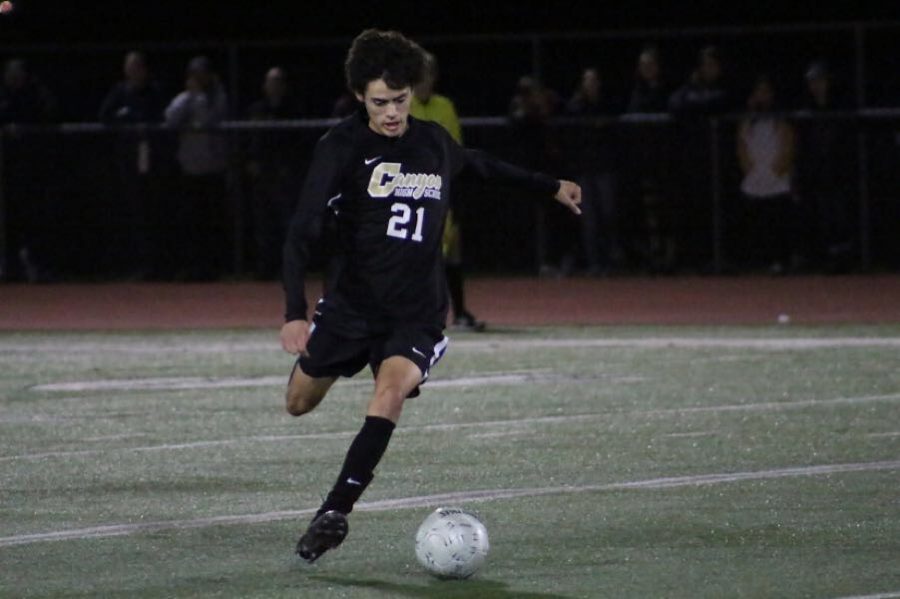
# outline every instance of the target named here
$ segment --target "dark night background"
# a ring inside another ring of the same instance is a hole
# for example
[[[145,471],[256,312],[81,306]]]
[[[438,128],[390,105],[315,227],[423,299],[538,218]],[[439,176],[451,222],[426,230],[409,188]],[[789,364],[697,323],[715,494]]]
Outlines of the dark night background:
[[[792,23],[821,23],[896,19],[900,11],[895,2],[688,2],[498,2],[465,0],[453,2],[350,2],[343,0],[320,2],[178,2],[167,0],[148,2],[96,0],[67,2],[32,0],[15,0],[16,10],[0,22],[0,34],[4,43],[55,42],[165,41],[290,39],[296,36],[352,36],[365,27],[395,28],[411,35],[553,32]]]
[[[805,91],[804,73],[813,59],[827,59],[848,108],[900,108],[900,3],[821,2],[516,2],[466,1],[446,2],[350,2],[343,0],[276,2],[73,1],[15,0],[15,11],[0,17],[0,61],[24,55],[35,73],[60,99],[60,121],[93,122],[103,98],[120,75],[123,53],[134,48],[146,51],[152,71],[167,100],[183,89],[184,67],[191,56],[206,54],[227,83],[231,118],[246,119],[248,106],[259,97],[262,77],[273,64],[286,67],[307,117],[329,117],[336,98],[345,91],[341,66],[350,40],[366,27],[397,29],[423,43],[442,63],[439,90],[453,99],[462,117],[505,115],[518,77],[538,71],[546,85],[568,98],[584,66],[595,65],[603,72],[605,90],[622,101],[633,86],[635,58],[648,41],[660,46],[667,87],[681,86],[696,63],[698,49],[716,43],[723,52],[727,83],[739,108],[756,74],[767,71],[775,80],[783,108],[799,108]],[[61,271],[92,274],[105,250],[100,238],[115,225],[108,223],[105,188],[114,185],[108,164],[109,140],[101,135],[71,135],[50,145],[58,155],[52,163],[66,165],[65,173],[53,176],[50,196],[66,199],[56,204],[56,236],[78,236],[79,256],[57,255]],[[900,264],[900,249],[893,226],[900,206],[896,200],[900,122],[881,120],[870,134],[869,193],[888,200],[872,206],[874,262]],[[508,227],[507,252],[479,246],[491,218],[467,223],[471,255],[480,255],[480,269],[531,269],[531,255],[517,246],[531,235],[528,222]],[[466,143],[501,154],[516,145],[500,127],[466,128]],[[731,190],[737,185],[732,139],[723,140],[723,187]],[[303,131],[303,147],[310,147],[321,131]],[[862,44],[855,36],[855,23],[865,24]],[[855,58],[863,56],[861,72]]]
[[[124,51],[143,48],[150,57],[151,67],[166,93],[174,94],[180,88],[184,65],[191,55],[206,53],[225,78],[231,77],[232,115],[239,118],[258,91],[262,73],[275,63],[288,68],[310,116],[327,116],[343,87],[341,64],[349,41],[365,27],[396,28],[426,44],[442,61],[442,90],[455,99],[462,115],[502,115],[516,78],[531,71],[535,63],[527,34],[573,35],[602,33],[609,41],[559,40],[542,44],[539,73],[547,84],[567,96],[584,65],[595,64],[605,71],[609,91],[620,96],[629,93],[636,54],[647,41],[661,43],[669,85],[679,85],[695,62],[697,49],[708,43],[720,44],[738,90],[756,71],[767,70],[781,77],[785,98],[797,94],[803,68],[814,56],[830,60],[837,73],[849,86],[854,80],[852,23],[900,22],[900,7],[893,3],[730,2],[493,2],[468,0],[453,2],[260,2],[90,1],[74,2],[15,0],[15,11],[0,18],[0,59],[19,54],[27,57],[36,73],[65,98],[63,120],[72,121],[92,120],[101,99],[118,73]],[[900,105],[900,86],[892,82],[900,52],[899,28],[873,29],[867,39],[869,102],[870,106]],[[807,29],[797,35],[780,33],[777,26],[824,25],[844,26],[841,32]],[[228,42],[240,45],[239,56],[228,56]],[[478,37],[507,34],[508,39],[488,42]],[[769,27],[768,33],[753,33],[758,27]]]

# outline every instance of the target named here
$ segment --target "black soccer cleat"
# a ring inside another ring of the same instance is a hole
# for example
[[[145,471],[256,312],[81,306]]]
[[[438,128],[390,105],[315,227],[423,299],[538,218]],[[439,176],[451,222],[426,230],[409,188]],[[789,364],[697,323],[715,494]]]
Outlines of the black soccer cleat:
[[[328,511],[313,519],[309,526],[298,542],[296,552],[300,557],[309,563],[313,563],[317,559],[326,551],[338,547],[343,541],[347,535],[349,530],[347,519],[343,513],[334,510]]]

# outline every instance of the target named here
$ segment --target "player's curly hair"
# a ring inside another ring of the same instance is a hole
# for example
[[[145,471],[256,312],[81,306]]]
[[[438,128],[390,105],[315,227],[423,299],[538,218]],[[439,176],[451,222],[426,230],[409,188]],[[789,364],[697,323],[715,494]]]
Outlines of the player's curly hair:
[[[355,38],[348,52],[344,67],[347,85],[353,93],[364,94],[366,88],[369,83],[380,78],[392,89],[400,89],[418,84],[422,80],[425,64],[424,52],[421,47],[398,32],[373,29],[366,29]]]

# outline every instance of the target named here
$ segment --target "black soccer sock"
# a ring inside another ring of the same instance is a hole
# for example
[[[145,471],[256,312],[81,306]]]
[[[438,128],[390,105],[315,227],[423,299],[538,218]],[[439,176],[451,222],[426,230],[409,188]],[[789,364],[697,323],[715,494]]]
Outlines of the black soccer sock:
[[[454,316],[454,318],[464,318],[466,314],[464,299],[463,271],[461,265],[455,264],[446,264],[445,269],[449,295]]]
[[[349,447],[340,475],[317,513],[316,517],[328,511],[335,510],[348,515],[374,476],[374,470],[386,450],[396,424],[387,419],[374,416],[367,416],[364,425]]]

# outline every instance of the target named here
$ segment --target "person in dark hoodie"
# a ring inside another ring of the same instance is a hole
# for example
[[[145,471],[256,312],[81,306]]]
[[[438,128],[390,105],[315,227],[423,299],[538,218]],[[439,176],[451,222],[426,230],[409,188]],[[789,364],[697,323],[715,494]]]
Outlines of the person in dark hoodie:
[[[577,172],[576,179],[582,189],[582,205],[581,232],[588,275],[603,275],[621,263],[622,255],[618,237],[618,215],[616,189],[616,155],[619,150],[614,118],[619,110],[607,91],[598,69],[592,67],[584,69],[578,86],[566,106],[567,114],[579,120],[568,130],[569,162]]]
[[[710,117],[723,113],[731,108],[730,94],[724,83],[724,69],[721,54],[716,46],[707,46],[700,51],[697,66],[692,72],[687,82],[675,91],[669,99],[669,108],[677,120],[676,133],[681,147],[675,159],[675,171],[678,175],[679,222],[677,226],[677,243],[680,266],[689,271],[707,272],[712,268],[713,249],[712,228],[712,199],[710,177],[711,166],[710,143]]]
[[[634,83],[626,112],[631,113],[662,113],[668,111],[669,90],[663,79],[659,51],[655,46],[647,46],[640,53],[638,57]]]
[[[46,181],[50,180],[45,170],[51,161],[49,157],[52,147],[46,140],[16,129],[21,125],[39,125],[51,123],[57,119],[58,113],[56,100],[49,90],[30,70],[24,59],[12,58],[5,63],[0,89],[0,127],[9,126],[4,136],[3,169],[6,210],[6,248],[0,247],[0,280],[25,280],[32,283],[45,282],[51,277],[45,266],[49,259],[49,244],[43,242],[45,226],[49,219],[50,208],[46,194]]]
[[[127,261],[126,271],[130,277],[140,279],[150,274],[154,267],[151,249],[161,245],[162,241],[155,235],[164,221],[153,212],[157,203],[152,190],[159,171],[159,147],[151,131],[136,126],[144,124],[158,124],[162,117],[164,103],[159,87],[151,77],[144,53],[132,51],[125,56],[123,67],[123,79],[114,84],[105,98],[99,111],[99,120],[110,127],[123,127],[117,136],[114,148],[120,192],[113,210],[119,222],[118,234],[113,246],[116,254]]]
[[[803,107],[813,118],[801,122],[799,130],[798,173],[798,188],[812,226],[811,255],[815,266],[827,272],[842,272],[850,268],[853,258],[858,209],[852,184],[857,171],[853,153],[855,146],[852,130],[846,121],[829,119],[825,113],[848,109],[835,86],[832,73],[824,61],[815,61],[809,65],[804,74],[807,92]]]
[[[251,180],[253,228],[256,254],[256,277],[263,280],[271,280],[280,275],[282,250],[291,213],[296,198],[295,188],[297,183],[296,168],[300,159],[295,130],[263,128],[252,131],[249,142],[247,170]],[[293,94],[284,68],[274,66],[266,72],[262,87],[262,97],[250,106],[248,114],[251,121],[268,122],[299,119],[303,115],[300,106]]]
[[[639,116],[629,125],[627,143],[626,180],[623,187],[631,201],[624,202],[623,226],[631,233],[624,236],[633,242],[627,249],[633,257],[637,257],[650,272],[668,272],[673,269],[676,259],[675,227],[677,216],[673,202],[673,178],[671,173],[672,149],[672,129],[669,125]],[[660,53],[656,46],[647,45],[639,53],[635,70],[635,79],[626,112],[629,116],[668,113],[670,90],[664,79]]]

